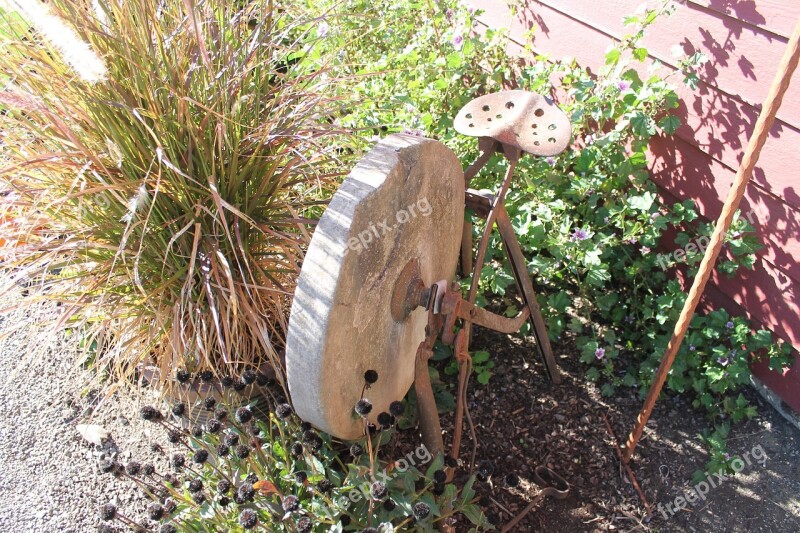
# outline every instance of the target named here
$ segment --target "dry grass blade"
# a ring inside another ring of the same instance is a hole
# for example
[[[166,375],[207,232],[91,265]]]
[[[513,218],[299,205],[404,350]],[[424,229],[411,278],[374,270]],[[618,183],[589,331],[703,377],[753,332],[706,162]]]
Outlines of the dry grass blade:
[[[16,218],[7,240],[17,244],[5,253],[5,265],[28,278],[40,280],[38,298],[55,299],[65,304],[60,326],[75,328],[99,346],[96,367],[121,379],[131,378],[142,364],[158,367],[165,378],[177,367],[231,374],[267,363],[279,370],[291,293],[309,235],[303,223],[333,185],[331,104],[324,94],[334,81],[303,59],[314,54],[305,14],[290,7],[274,8],[271,3],[181,0],[125,2],[102,0],[93,3],[53,0],[44,9],[48,21],[62,25],[62,33],[31,19],[31,9],[19,8],[22,18],[2,12],[2,63],[7,76],[0,97],[4,158],[0,186],[13,194],[12,209]],[[80,59],[66,55],[64,38],[79,40],[96,73],[100,64],[104,75],[88,78],[82,74]]]

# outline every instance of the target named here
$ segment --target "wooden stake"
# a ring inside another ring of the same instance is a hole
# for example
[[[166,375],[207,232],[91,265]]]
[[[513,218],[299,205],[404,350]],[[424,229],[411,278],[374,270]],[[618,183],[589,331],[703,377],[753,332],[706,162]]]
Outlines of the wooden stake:
[[[674,331],[641,411],[625,446],[624,455],[624,463],[629,463],[669,372],[721,250],[726,234],[729,229],[766,140],[791,79],[800,59],[800,18],[789,41],[777,73],[751,136],[742,161],[716,224],[712,237],[681,313],[675,326]]]

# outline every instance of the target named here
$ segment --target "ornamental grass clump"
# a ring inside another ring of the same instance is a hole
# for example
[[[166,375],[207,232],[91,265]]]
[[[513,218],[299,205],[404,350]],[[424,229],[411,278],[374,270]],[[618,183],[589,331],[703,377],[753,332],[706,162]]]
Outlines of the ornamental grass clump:
[[[308,237],[306,218],[333,186],[329,148],[335,135],[328,119],[332,103],[322,94],[334,83],[319,66],[308,67],[305,57],[314,53],[316,42],[308,31],[315,23],[291,6],[275,7],[273,3],[181,0],[127,2],[54,0],[48,3],[7,0],[0,5],[2,79],[0,125],[3,135],[0,186],[18,216],[3,237],[16,246],[3,252],[4,266],[39,289],[28,301],[46,298],[63,303],[60,324],[77,328],[97,351],[96,366],[117,379],[132,376],[140,364],[158,367],[161,381],[170,379],[178,366],[202,376],[255,369],[268,362],[278,369],[290,298]]]

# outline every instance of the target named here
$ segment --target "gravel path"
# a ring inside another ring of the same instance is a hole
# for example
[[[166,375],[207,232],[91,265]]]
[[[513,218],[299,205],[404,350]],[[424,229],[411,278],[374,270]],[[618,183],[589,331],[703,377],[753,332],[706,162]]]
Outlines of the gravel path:
[[[158,469],[164,456],[150,451],[151,429],[137,416],[141,395],[132,394],[114,395],[100,402],[95,390],[90,386],[92,374],[75,366],[76,344],[64,335],[49,334],[40,330],[59,311],[51,304],[38,304],[0,316],[0,459],[0,532],[85,532],[98,530],[98,506],[111,500],[132,517],[143,517],[145,502],[131,482],[98,473],[98,464],[102,457],[115,458],[123,462],[133,455],[140,461],[153,461]],[[110,437],[100,449],[84,440],[75,427],[87,423],[100,425],[110,432]],[[0,310],[23,298],[16,288],[12,294],[0,299]]]

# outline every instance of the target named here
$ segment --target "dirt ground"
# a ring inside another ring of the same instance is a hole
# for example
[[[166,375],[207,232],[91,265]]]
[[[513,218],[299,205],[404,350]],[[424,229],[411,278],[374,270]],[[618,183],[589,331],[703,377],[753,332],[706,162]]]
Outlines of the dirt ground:
[[[577,356],[578,350],[568,341],[553,345],[565,380],[556,387],[548,381],[528,339],[478,330],[471,348],[489,350],[498,368],[486,387],[471,381],[470,408],[478,438],[477,463],[493,474],[478,486],[489,516],[502,527],[537,495],[540,489],[531,480],[536,465],[547,464],[572,485],[568,499],[541,501],[514,531],[575,531],[779,532],[800,531],[800,432],[773,409],[750,387],[744,395],[759,407],[758,417],[734,426],[729,443],[731,456],[766,455],[764,465],[752,460],[735,476],[716,483],[705,498],[671,514],[675,498],[690,491],[694,471],[703,469],[709,457],[698,436],[710,424],[703,414],[696,413],[682,396],[661,396],[631,465],[654,513],[648,517],[631,484],[625,478],[603,418],[605,413],[620,439],[626,437],[643,402],[623,388],[612,398],[602,398],[597,387],[583,378],[584,369]],[[473,446],[468,437],[462,447],[462,457],[468,457]],[[443,424],[448,430],[453,417],[444,417]],[[513,475],[521,480],[515,488]]]

